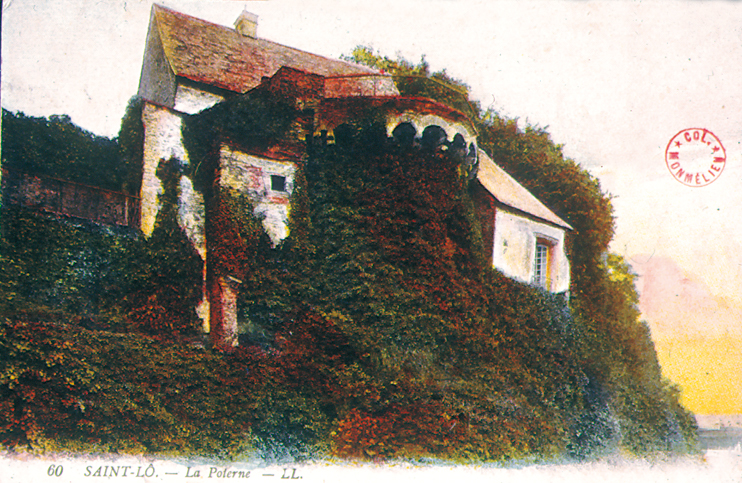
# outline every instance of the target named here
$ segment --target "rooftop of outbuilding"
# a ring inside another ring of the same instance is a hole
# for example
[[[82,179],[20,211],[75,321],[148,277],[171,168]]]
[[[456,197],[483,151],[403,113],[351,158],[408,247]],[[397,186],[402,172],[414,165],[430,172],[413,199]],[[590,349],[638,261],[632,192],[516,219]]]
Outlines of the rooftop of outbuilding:
[[[572,230],[571,226],[554,213],[492,160],[481,148],[478,153],[479,164],[477,174],[477,178],[484,188],[497,199],[500,203],[565,229]]]

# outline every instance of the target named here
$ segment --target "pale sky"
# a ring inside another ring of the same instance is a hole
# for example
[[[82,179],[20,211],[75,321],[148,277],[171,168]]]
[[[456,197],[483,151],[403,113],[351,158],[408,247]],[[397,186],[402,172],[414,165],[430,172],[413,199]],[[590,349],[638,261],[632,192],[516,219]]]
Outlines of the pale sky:
[[[637,267],[655,256],[672,261],[684,277],[737,311],[742,305],[742,122],[742,2],[623,2],[440,0],[311,1],[301,0],[233,1],[167,1],[162,5],[230,27],[244,7],[259,15],[258,36],[335,59],[359,44],[368,45],[389,56],[399,54],[416,63],[424,54],[434,70],[443,69],[470,84],[474,98],[506,116],[547,128],[555,142],[564,145],[564,152],[600,179],[603,189],[613,195],[618,229],[612,249],[632,260]],[[115,136],[129,96],[136,94],[151,5],[150,0],[4,0],[2,27],[2,107],[32,115],[69,114],[74,122],[97,134]],[[706,128],[719,138],[727,151],[727,164],[719,179],[704,188],[690,188],[673,179],[664,162],[665,147],[674,135],[685,128]],[[738,331],[741,320],[710,315],[695,322],[701,330],[724,319],[729,328]]]

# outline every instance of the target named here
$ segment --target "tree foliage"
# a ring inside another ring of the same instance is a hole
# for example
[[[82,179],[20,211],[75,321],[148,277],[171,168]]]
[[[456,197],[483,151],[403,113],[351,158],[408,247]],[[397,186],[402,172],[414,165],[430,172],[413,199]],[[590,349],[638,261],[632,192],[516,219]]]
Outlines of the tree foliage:
[[[124,158],[131,161],[123,161],[117,141],[95,135],[72,123],[68,115],[54,115],[48,118],[26,116],[22,113],[12,113],[3,109],[2,148],[2,164],[4,168],[20,172],[57,178],[115,191],[122,191],[132,194],[138,194],[139,183],[141,179],[141,157],[134,161],[132,157]]]
[[[350,55],[343,56],[344,60],[360,63],[392,75],[400,95],[411,97],[421,97],[434,99],[453,108],[457,109],[471,118],[476,119],[480,109],[478,102],[469,99],[469,87],[464,81],[450,76],[446,70],[431,72],[429,64],[423,56],[418,64],[414,64],[404,58],[391,59],[376,53],[368,46],[357,46]]]

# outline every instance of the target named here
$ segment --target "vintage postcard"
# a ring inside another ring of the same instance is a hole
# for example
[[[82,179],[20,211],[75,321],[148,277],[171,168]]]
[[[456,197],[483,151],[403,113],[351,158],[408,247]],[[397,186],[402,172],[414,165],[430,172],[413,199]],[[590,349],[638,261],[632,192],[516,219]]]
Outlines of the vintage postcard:
[[[735,2],[392,0],[375,1],[299,0],[2,0],[2,202],[0,216],[0,480],[45,482],[120,481],[182,482],[218,479],[341,481],[452,481],[738,481],[742,476],[742,160],[742,5]]]

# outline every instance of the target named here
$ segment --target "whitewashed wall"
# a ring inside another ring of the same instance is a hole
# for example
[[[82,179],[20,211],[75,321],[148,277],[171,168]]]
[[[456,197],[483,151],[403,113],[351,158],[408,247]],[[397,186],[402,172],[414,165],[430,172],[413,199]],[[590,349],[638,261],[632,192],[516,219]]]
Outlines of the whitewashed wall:
[[[159,197],[162,193],[162,185],[156,174],[160,161],[164,159],[177,158],[185,167],[190,162],[183,144],[181,129],[182,119],[180,115],[167,108],[148,103],[143,108],[144,138],[143,175],[141,191],[141,230],[147,236],[151,236],[158,213],[161,208]],[[202,195],[194,190],[190,179],[183,177],[180,181],[180,195],[178,211],[178,220],[189,239],[205,261],[204,221],[205,217],[204,203]]]
[[[519,281],[532,284],[534,272],[536,242],[538,238],[545,238],[553,243],[550,253],[550,272],[551,284],[549,290],[556,293],[569,291],[570,269],[565,249],[564,238],[564,230],[545,223],[541,223],[498,207],[495,217],[495,228],[493,250],[493,265],[506,275]]]
[[[224,98],[215,94],[186,85],[178,84],[175,96],[174,109],[187,114],[195,114],[216,104],[224,100]]]
[[[262,223],[274,246],[288,236],[288,217],[290,209],[290,196],[293,191],[296,165],[288,161],[279,161],[258,157],[235,150],[226,144],[221,146],[221,185],[240,191],[249,195],[254,204],[254,211],[256,215],[264,217]],[[271,190],[271,175],[281,176],[285,177],[285,192]]]
[[[143,176],[141,191],[141,229],[146,236],[150,236],[153,230],[157,215],[161,207],[159,197],[162,193],[162,185],[156,174],[160,161],[175,157],[183,162],[187,162],[187,156],[182,142],[181,127],[181,117],[169,109],[146,102],[142,114],[144,129]]]

